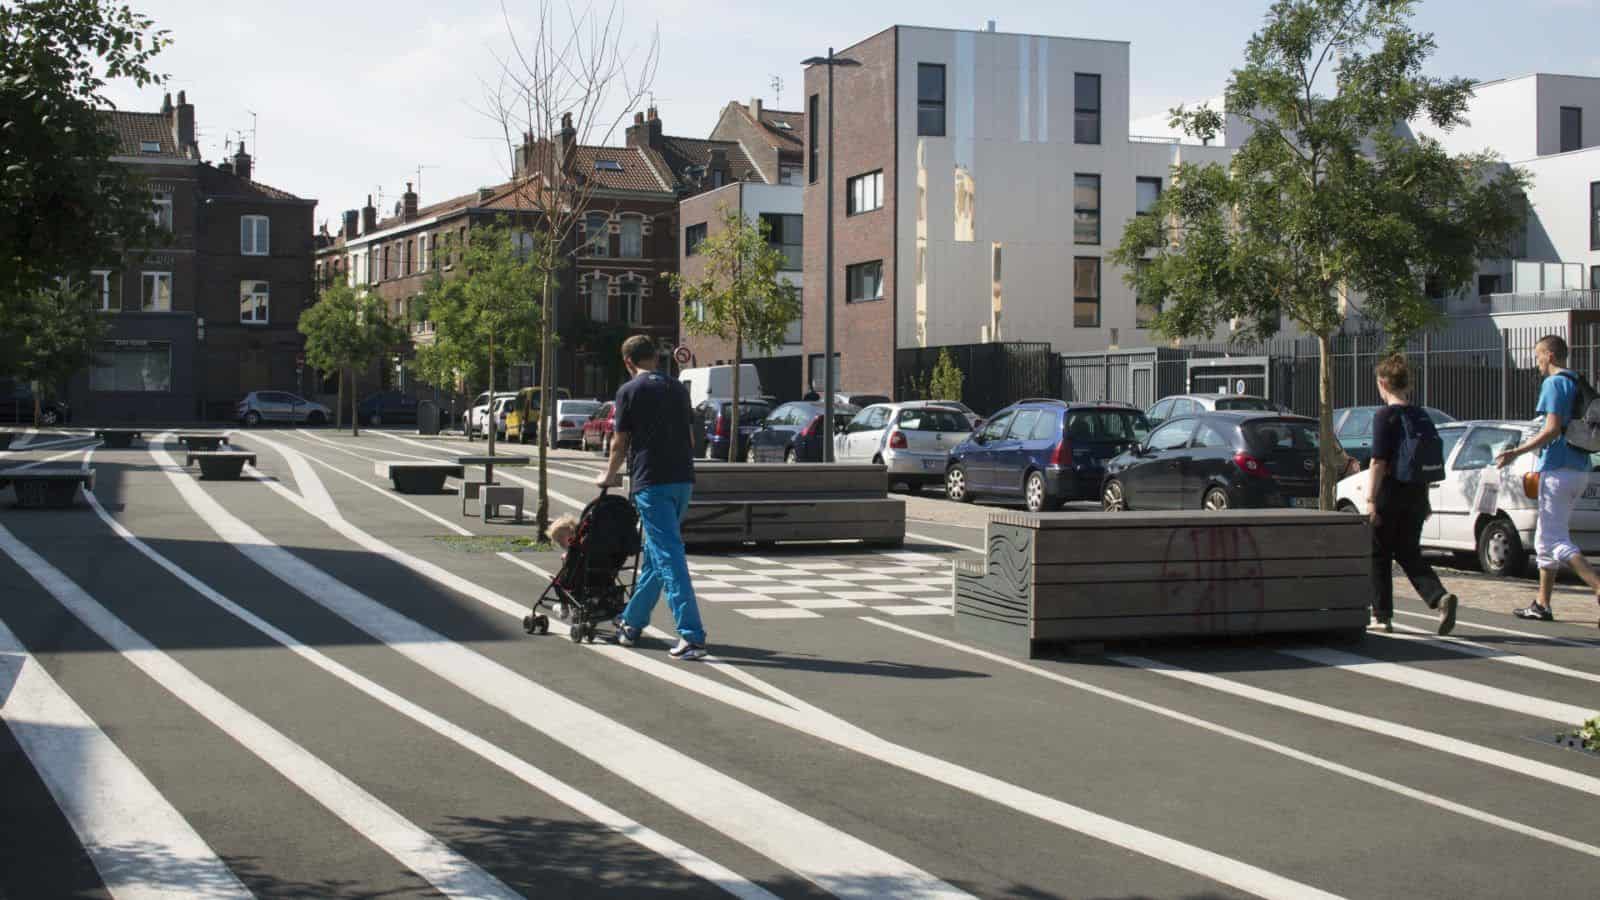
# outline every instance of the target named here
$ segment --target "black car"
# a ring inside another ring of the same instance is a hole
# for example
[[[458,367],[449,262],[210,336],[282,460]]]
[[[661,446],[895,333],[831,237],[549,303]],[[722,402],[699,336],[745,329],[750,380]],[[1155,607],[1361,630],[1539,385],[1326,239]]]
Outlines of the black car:
[[[415,424],[417,420],[417,400],[399,391],[381,391],[369,395],[360,401],[357,407],[358,415],[362,424],[374,425],[393,424]]]
[[[747,459],[756,462],[822,462],[824,444],[834,437],[823,433],[824,407],[821,402],[799,401],[781,405],[762,422],[750,437]],[[857,407],[836,403],[834,410],[835,428],[840,429],[860,411]]]
[[[34,423],[35,399],[31,385],[25,382],[0,381],[0,424]],[[47,397],[40,401],[38,426],[51,427],[68,423],[70,419],[70,407],[64,400]]]
[[[1214,412],[1168,421],[1153,431],[1145,442],[1109,462],[1101,489],[1102,507],[1109,512],[1118,510],[1265,508],[1315,504],[1318,491],[1318,423],[1315,419],[1260,412]]]
[[[721,460],[739,459],[748,453],[750,438],[772,411],[771,404],[762,399],[747,398],[739,402],[739,438],[734,455],[730,456],[732,408],[732,398],[712,397],[701,402],[694,410],[695,422],[693,435],[697,457]]]

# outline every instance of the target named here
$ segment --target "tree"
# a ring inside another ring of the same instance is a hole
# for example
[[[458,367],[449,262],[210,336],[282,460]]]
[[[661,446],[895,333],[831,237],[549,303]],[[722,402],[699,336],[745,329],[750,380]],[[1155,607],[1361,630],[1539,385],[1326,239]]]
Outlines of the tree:
[[[0,358],[7,360],[7,369],[12,376],[32,385],[34,397],[34,421],[38,423],[44,385],[56,386],[73,374],[93,364],[95,347],[105,328],[104,319],[91,307],[85,280],[63,279],[22,298],[15,298],[9,313],[7,332],[0,338]]]
[[[54,279],[105,264],[107,247],[157,245],[159,234],[153,226],[151,199],[142,181],[128,167],[111,161],[119,146],[99,110],[112,105],[104,90],[112,79],[127,79],[141,87],[164,80],[149,64],[168,43],[167,31],[152,31],[152,21],[124,6],[97,0],[29,0],[0,5],[0,207],[7,211],[0,219],[0,338],[20,326],[23,306],[50,292]],[[71,328],[78,310],[48,303],[27,315],[54,308],[68,313],[58,327]]]
[[[459,295],[464,283],[459,279],[447,279],[436,269],[426,282],[418,304],[420,314],[435,325],[429,342],[419,343],[411,364],[415,374],[427,383],[448,388],[454,395],[467,393],[468,385],[487,383],[487,359],[482,346],[474,341],[462,341],[462,335],[468,331],[459,320],[466,306]]]
[[[1151,215],[1134,217],[1113,257],[1142,302],[1160,306],[1155,329],[1165,337],[1206,337],[1227,321],[1247,340],[1272,336],[1285,319],[1316,338],[1320,349],[1321,507],[1332,509],[1335,480],[1330,342],[1352,307],[1400,343],[1439,314],[1425,294],[1428,283],[1454,290],[1469,282],[1481,257],[1503,256],[1522,222],[1524,174],[1501,166],[1491,155],[1450,156],[1434,140],[1403,137],[1406,124],[1424,118],[1444,130],[1462,124],[1472,85],[1465,79],[1424,77],[1421,67],[1436,47],[1432,36],[1410,31],[1411,0],[1278,0],[1246,47],[1245,64],[1234,72],[1226,89],[1224,111],[1175,108],[1172,121],[1194,138],[1213,139],[1232,115],[1250,129],[1230,165],[1179,165]]]
[[[740,381],[744,347],[751,346],[764,355],[781,348],[788,326],[802,314],[794,286],[778,275],[786,266],[786,254],[770,243],[768,223],[751,224],[739,209],[719,206],[720,230],[701,241],[695,254],[703,261],[703,273],[699,279],[688,279],[678,273],[665,273],[685,310],[684,329],[692,334],[711,336],[734,343],[734,363],[730,409],[730,434],[736,436],[730,450],[730,461],[735,461],[739,429]]]
[[[300,315],[298,328],[306,338],[305,354],[314,367],[325,370],[342,370],[349,379],[352,436],[359,436],[359,421],[355,381],[357,372],[366,368],[390,349],[407,340],[404,329],[389,320],[383,302],[374,294],[359,290],[341,280],[323,289],[317,303]]]
[[[961,401],[963,394],[964,373],[956,364],[948,348],[942,348],[927,384],[928,399]]]

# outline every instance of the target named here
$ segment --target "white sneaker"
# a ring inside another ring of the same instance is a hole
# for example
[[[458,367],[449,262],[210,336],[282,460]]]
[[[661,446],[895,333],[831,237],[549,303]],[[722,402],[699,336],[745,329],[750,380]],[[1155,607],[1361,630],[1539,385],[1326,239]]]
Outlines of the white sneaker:
[[[689,642],[687,639],[680,638],[679,642],[669,651],[669,655],[679,660],[697,660],[707,656],[709,652],[705,646]]]

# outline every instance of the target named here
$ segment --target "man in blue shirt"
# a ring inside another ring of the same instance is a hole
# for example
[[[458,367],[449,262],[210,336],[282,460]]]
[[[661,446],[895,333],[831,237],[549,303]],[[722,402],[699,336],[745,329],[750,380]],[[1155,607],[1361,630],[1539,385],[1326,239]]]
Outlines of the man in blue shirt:
[[[1565,369],[1569,347],[1563,338],[1553,335],[1542,338],[1535,347],[1535,362],[1543,378],[1536,412],[1544,416],[1544,427],[1527,443],[1499,454],[1496,463],[1502,468],[1522,454],[1542,449],[1535,469],[1539,475],[1536,552],[1540,581],[1537,599],[1531,606],[1513,611],[1518,618],[1553,621],[1551,600],[1556,577],[1564,563],[1572,568],[1600,597],[1600,577],[1571,538],[1569,526],[1573,507],[1587,487],[1591,465],[1588,453],[1569,446],[1562,435],[1573,413],[1579,384],[1577,375]]]
[[[679,525],[688,508],[694,479],[690,397],[683,384],[656,371],[659,360],[658,348],[649,336],[633,335],[621,347],[625,366],[633,378],[621,387],[615,397],[614,431],[607,469],[595,482],[601,487],[620,486],[624,461],[630,474],[633,501],[639,512],[643,530],[643,558],[632,597],[616,622],[616,641],[623,646],[635,646],[664,588],[681,639],[669,652],[677,659],[692,660],[706,657],[705,637],[687,564]]]

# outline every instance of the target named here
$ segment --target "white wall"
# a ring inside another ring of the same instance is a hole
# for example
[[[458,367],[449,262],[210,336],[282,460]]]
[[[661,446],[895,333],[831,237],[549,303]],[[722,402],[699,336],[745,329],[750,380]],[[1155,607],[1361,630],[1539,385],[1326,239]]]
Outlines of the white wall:
[[[747,220],[753,223],[759,223],[761,213],[773,213],[803,215],[803,185],[772,185],[746,182],[740,184],[742,210]],[[797,343],[785,345],[769,356],[773,357],[798,356],[803,352],[803,344]],[[801,270],[787,270],[780,273],[782,279],[803,291],[804,287]],[[754,347],[747,347],[745,352],[749,357],[762,355]],[[811,223],[804,223],[808,241]]]
[[[1538,77],[1530,75],[1511,79],[1485,83],[1478,86],[1466,112],[1468,123],[1446,132],[1423,120],[1412,121],[1411,126],[1414,134],[1436,138],[1450,154],[1463,154],[1491,150],[1508,160],[1531,158],[1539,153]]]
[[[1564,106],[1576,107],[1582,110],[1581,148],[1600,146],[1600,78],[1568,75],[1542,74],[1537,76],[1538,94],[1537,153],[1543,155],[1560,153],[1560,108]]]
[[[1527,194],[1532,210],[1528,230],[1528,259],[1583,264],[1587,278],[1592,267],[1600,266],[1600,250],[1591,250],[1589,229],[1590,209],[1589,184],[1600,181],[1600,143],[1587,149],[1516,163],[1530,173],[1533,183]],[[1589,131],[1587,114],[1584,131]],[[1600,131],[1600,119],[1595,126]]]

